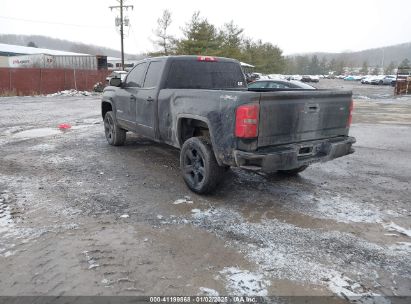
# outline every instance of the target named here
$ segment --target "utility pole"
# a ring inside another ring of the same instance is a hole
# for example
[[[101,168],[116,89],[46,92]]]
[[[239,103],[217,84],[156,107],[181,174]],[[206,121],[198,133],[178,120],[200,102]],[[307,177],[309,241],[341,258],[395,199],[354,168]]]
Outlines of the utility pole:
[[[119,25],[120,27],[121,48],[121,66],[123,71],[124,69],[124,26],[123,9],[124,9],[128,10],[129,8],[133,9],[134,8],[133,5],[124,5],[124,3],[122,3],[126,0],[116,0],[118,1],[120,5],[118,6],[112,6],[108,7],[112,10],[115,9],[119,9],[120,11],[120,15],[119,22],[117,22],[117,17],[116,20],[116,25]],[[126,21],[126,26],[128,26],[128,18]]]

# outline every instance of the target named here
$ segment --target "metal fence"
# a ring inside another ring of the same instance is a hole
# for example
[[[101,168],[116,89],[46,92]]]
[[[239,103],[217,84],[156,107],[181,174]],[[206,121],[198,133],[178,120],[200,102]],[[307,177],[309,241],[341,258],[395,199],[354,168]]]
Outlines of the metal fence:
[[[105,83],[107,75],[111,72],[107,70],[85,70],[63,69],[51,69],[29,68],[0,68],[0,95],[28,95],[47,94],[69,89],[84,90],[91,91],[96,83],[99,82]]]

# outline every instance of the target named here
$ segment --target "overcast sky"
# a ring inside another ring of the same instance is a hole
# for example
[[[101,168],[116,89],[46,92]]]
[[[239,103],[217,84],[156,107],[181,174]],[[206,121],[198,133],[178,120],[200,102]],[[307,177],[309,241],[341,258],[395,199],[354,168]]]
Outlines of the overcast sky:
[[[126,4],[134,5],[134,10],[127,12],[132,26],[124,32],[128,33],[125,43],[125,52],[130,53],[138,53],[152,51],[154,47],[151,41],[157,20],[165,8],[172,12],[173,23],[171,27],[172,35],[181,36],[181,29],[190,19],[194,11],[199,10],[202,16],[218,27],[231,20],[244,29],[245,36],[277,44],[287,54],[317,51],[330,52],[353,51],[407,42],[411,42],[411,0],[341,0],[337,1],[323,0],[274,0],[240,1],[222,0],[190,1],[154,0],[150,1],[126,0]],[[118,4],[116,0],[0,0],[0,33],[11,34],[37,34],[120,49],[120,39],[114,23],[119,11],[110,11],[109,6]]]

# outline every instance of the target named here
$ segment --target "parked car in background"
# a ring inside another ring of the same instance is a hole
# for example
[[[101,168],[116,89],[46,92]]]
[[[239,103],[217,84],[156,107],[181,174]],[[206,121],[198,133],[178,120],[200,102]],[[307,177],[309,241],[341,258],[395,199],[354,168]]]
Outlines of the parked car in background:
[[[317,75],[302,75],[300,79],[296,79],[294,80],[298,80],[304,82],[311,82],[318,83],[320,79],[321,78]],[[295,78],[291,78],[293,79]]]
[[[302,76],[300,81],[305,82],[311,82],[311,77],[308,75],[304,75]]]
[[[246,82],[249,83],[253,82],[259,79],[259,75],[255,73],[245,73]]]
[[[302,80],[302,76],[298,75],[294,75],[290,76],[289,78],[286,79],[291,80],[301,81]]]
[[[374,76],[376,77],[372,78],[370,84],[375,85],[383,84],[383,78],[386,76],[382,75],[378,75],[380,76]]]
[[[117,70],[119,71],[113,71],[110,75],[106,77],[106,80],[107,84],[109,83],[112,78],[120,78],[123,82],[125,78],[128,73],[127,71]]]
[[[266,75],[261,74],[263,73],[258,73],[254,72],[253,73],[249,73],[245,74],[247,83],[249,83],[253,82],[257,80],[264,79],[270,79],[270,76]]]
[[[307,84],[303,83],[299,81],[287,80],[283,80],[277,79],[275,80],[258,80],[248,85],[248,88],[253,90],[256,89],[264,89],[264,91],[284,90],[293,89],[311,90],[315,90],[317,89]]]
[[[366,76],[361,79],[361,83],[364,84],[371,84],[371,80],[377,76],[368,75]]]
[[[353,75],[349,75],[343,78],[343,79],[347,81],[358,81],[362,80],[363,76]]]
[[[316,83],[318,83],[320,79],[320,77],[316,75],[310,75],[309,78],[310,76],[310,81]]]
[[[394,82],[395,84],[396,76],[392,75],[388,75],[386,76],[385,76],[381,79],[379,80],[378,85],[390,85]]]

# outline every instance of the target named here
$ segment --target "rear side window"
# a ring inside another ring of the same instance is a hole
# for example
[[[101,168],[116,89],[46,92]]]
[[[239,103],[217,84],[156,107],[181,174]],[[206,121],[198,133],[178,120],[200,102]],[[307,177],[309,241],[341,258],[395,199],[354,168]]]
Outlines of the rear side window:
[[[280,89],[293,88],[293,86],[289,86],[283,83],[279,82],[268,82],[267,88],[275,88]]]
[[[157,86],[160,78],[160,74],[162,66],[162,62],[158,61],[154,61],[150,63],[145,79],[144,83],[144,87],[148,88],[155,87]]]
[[[238,63],[232,62],[209,62],[190,60],[177,60],[172,63],[167,79],[166,88],[181,89],[226,89],[247,88],[243,73]]]
[[[146,63],[140,63],[142,64],[138,64],[128,75],[126,79],[126,86],[129,87],[141,87],[145,70],[146,68]]]
[[[267,84],[267,82],[258,81],[258,82],[251,83],[247,86],[250,88],[265,88]]]

